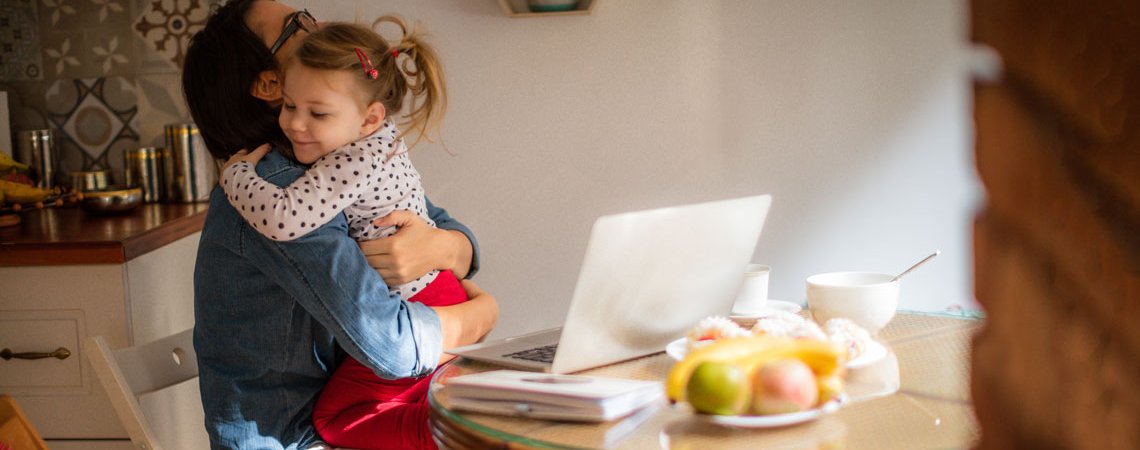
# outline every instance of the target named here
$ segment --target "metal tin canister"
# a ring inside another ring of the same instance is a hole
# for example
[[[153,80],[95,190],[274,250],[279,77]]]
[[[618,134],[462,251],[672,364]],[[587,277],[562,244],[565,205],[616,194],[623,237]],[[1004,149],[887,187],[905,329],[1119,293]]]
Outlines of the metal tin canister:
[[[52,132],[50,129],[19,131],[16,155],[16,160],[30,166],[37,188],[52,188],[56,186],[56,157],[54,149]]]
[[[165,150],[159,147],[143,147],[141,148],[129,149],[124,152],[126,180],[126,184],[130,186],[137,186],[142,188],[144,201],[150,203],[161,202],[165,197],[165,188],[163,168],[163,154]]]
[[[109,180],[109,172],[106,170],[96,170],[92,171],[75,171],[70,173],[71,189],[77,192],[83,192],[101,190],[106,188],[110,185]]]
[[[165,133],[167,152],[163,167],[166,185],[166,201],[189,203],[208,201],[210,192],[219,180],[217,166],[207,149],[196,126],[191,123],[166,124]]]

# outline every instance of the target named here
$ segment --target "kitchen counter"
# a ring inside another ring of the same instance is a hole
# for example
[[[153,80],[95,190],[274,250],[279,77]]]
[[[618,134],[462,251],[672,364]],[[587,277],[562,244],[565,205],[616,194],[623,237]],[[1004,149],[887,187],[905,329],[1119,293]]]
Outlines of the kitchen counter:
[[[72,352],[70,358],[0,361],[0,393],[14,397],[51,448],[118,449],[132,448],[127,434],[86,361],[82,342],[90,336],[102,336],[114,350],[150,341],[194,327],[194,273],[198,246],[207,211],[207,203],[189,204],[145,204],[132,211],[110,216],[93,216],[72,205],[20,212],[20,224],[0,228],[0,325],[0,343],[14,352],[49,352],[62,347]],[[162,407],[160,416],[168,424],[159,432],[163,437],[178,436],[186,445],[179,448],[208,448],[201,425],[202,412],[196,384],[174,387],[180,390],[147,399]]]
[[[0,227],[0,266],[34,266],[96,264],[121,264],[202,230],[208,203],[166,204],[145,204],[134,210],[124,214],[104,216],[91,215],[74,206],[68,206],[23,212],[19,225]]]

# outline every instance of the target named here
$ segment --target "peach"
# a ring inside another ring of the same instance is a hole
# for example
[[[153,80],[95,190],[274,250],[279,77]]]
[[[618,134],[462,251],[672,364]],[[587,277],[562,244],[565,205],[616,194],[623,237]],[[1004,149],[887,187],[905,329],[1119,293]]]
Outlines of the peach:
[[[813,408],[818,400],[819,390],[814,373],[806,364],[797,359],[781,359],[764,364],[754,374],[751,413],[760,415],[788,413],[801,411]]]

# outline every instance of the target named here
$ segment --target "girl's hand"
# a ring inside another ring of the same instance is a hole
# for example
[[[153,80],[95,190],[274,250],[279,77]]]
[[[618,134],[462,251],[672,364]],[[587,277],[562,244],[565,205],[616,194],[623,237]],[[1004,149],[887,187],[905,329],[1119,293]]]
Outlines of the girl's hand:
[[[270,144],[266,143],[258,147],[251,152],[245,149],[240,150],[230,157],[224,164],[222,170],[223,172],[231,166],[240,161],[245,161],[254,166],[266,155],[271,148]]]

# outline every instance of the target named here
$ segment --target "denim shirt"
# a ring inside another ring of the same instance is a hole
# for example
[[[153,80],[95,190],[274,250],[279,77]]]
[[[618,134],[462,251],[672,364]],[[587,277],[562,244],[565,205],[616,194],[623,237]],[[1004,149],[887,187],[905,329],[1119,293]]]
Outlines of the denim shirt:
[[[441,356],[442,341],[438,316],[428,306],[408,302],[389,292],[385,283],[367,263],[355,241],[348,236],[344,214],[304,236],[291,242],[273,242],[250,227],[228,202],[222,189],[214,188],[198,250],[195,272],[195,320],[194,343],[199,365],[201,395],[212,448],[259,449],[303,449],[319,441],[310,418],[315,399],[343,355],[337,346],[384,378],[399,378],[429,374]],[[271,151],[256,168],[258,173],[270,182],[284,187],[306,169]],[[428,202],[429,213],[440,228],[464,232],[478,253],[471,231]],[[472,274],[477,267],[473,257]]]

